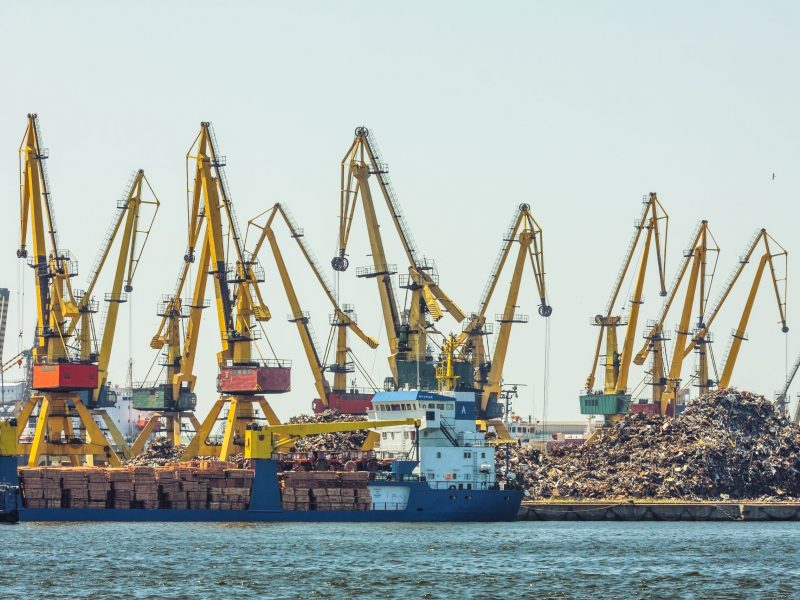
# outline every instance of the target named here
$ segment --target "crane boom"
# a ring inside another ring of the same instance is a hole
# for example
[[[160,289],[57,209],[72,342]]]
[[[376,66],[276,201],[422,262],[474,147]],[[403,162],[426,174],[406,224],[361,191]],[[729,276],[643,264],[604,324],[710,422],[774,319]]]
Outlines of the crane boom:
[[[742,342],[746,339],[746,331],[765,268],[769,266],[770,278],[772,283],[783,333],[789,332],[786,322],[786,309],[785,284],[781,292],[781,283],[785,283],[785,278],[779,279],[775,269],[774,261],[778,256],[786,259],[788,255],[787,251],[764,231],[762,238],[764,246],[764,253],[760,260],[742,313],[736,330],[732,334],[732,341],[718,385],[721,389],[729,386],[741,347]],[[778,248],[774,253],[769,241],[772,241]]]

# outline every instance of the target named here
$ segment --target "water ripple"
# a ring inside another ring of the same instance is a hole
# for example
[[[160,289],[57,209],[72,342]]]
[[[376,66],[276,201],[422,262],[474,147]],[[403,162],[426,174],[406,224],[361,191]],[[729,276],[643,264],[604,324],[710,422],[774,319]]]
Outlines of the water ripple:
[[[228,597],[291,600],[298,598],[445,598],[482,600],[528,598],[733,598],[797,598],[794,583],[800,569],[800,528],[790,523],[522,523],[506,524],[28,524],[0,527],[0,598],[98,598],[175,599]]]

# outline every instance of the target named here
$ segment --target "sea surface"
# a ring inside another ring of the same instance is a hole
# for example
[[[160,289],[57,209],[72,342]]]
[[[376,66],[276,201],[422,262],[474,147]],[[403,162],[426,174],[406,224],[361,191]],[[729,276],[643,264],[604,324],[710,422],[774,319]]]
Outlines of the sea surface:
[[[800,524],[785,523],[547,523],[521,522],[498,524],[46,524],[0,525],[0,598],[199,598],[203,599],[386,598],[514,599],[528,598],[800,598]]]

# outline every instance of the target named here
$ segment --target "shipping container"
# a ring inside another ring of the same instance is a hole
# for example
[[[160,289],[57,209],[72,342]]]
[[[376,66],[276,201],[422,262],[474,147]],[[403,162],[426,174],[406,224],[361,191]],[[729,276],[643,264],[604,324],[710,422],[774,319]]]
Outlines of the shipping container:
[[[631,396],[627,394],[589,394],[580,396],[580,406],[581,414],[588,415],[606,415],[623,414],[628,412],[631,404]]]
[[[34,364],[33,371],[32,386],[34,390],[55,391],[87,390],[96,388],[98,384],[98,366],[93,364],[53,363]]]
[[[235,366],[221,366],[217,379],[217,391],[224,393],[285,393],[291,390],[291,367],[282,365],[253,366],[249,365],[237,365]]]
[[[372,408],[371,400],[374,395],[373,393],[345,392],[332,392],[328,394],[329,405],[327,408],[333,410],[348,414],[364,414]],[[325,407],[320,399],[314,399],[312,405],[313,411],[318,414],[327,409]]]

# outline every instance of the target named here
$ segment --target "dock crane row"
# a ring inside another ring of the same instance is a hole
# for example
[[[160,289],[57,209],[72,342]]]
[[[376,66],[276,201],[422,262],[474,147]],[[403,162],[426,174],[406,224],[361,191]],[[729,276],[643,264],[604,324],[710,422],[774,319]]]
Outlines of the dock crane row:
[[[467,317],[464,311],[440,288],[438,275],[433,262],[419,255],[388,175],[388,167],[382,159],[373,134],[364,126],[355,129],[355,137],[341,162],[339,230],[339,248],[331,263],[334,270],[342,272],[348,269],[347,246],[359,197],[363,208],[373,265],[356,269],[357,278],[376,279],[389,349],[388,358],[391,376],[384,386],[395,390],[406,386],[422,389],[436,389],[435,363],[427,345],[427,334],[446,311],[459,323]],[[369,183],[372,176],[376,179],[391,216],[408,262],[407,274],[400,275],[399,286],[411,292],[408,310],[401,313],[394,289],[392,276],[397,273],[397,265],[388,262]],[[455,365],[463,384],[471,384],[471,366],[469,362],[462,362]]]
[[[612,422],[628,410],[653,414],[673,415],[683,407],[679,402],[679,395],[691,382],[703,392],[715,387],[724,389],[730,385],[742,342],[747,339],[746,330],[764,273],[768,266],[778,309],[782,331],[787,333],[786,316],[786,250],[763,229],[759,230],[748,243],[738,264],[723,286],[719,296],[709,310],[708,303],[711,284],[714,277],[720,249],[710,231],[707,221],[701,221],[692,235],[690,243],[668,292],[662,287],[666,298],[656,319],[648,323],[644,334],[645,342],[631,362],[641,366],[650,354],[651,360],[647,382],[652,387],[651,402],[642,402],[630,405],[631,397],[626,388],[632,354],[625,350],[633,340],[631,327],[638,315],[637,307],[642,301],[641,289],[648,252],[646,247],[642,250],[641,267],[635,284],[625,342],[621,353],[616,349],[616,335],[606,335],[606,381],[602,392],[593,391],[593,372],[587,380],[586,393],[580,397],[582,414],[603,414],[607,423]],[[712,348],[711,328],[746,267],[755,257],[760,246],[762,251],[744,307],[732,336],[721,374],[717,374]],[[671,360],[668,360],[665,341],[670,340],[664,325],[684,280],[686,284]],[[616,301],[620,286],[639,239],[637,231],[617,280],[609,306]],[[658,213],[654,212],[654,194],[647,205],[643,217],[647,217],[657,240]],[[683,363],[693,350],[697,355],[697,370],[688,378],[682,377]],[[608,322],[621,324],[624,318],[597,316],[594,323],[607,328]],[[600,354],[601,337],[598,341],[595,365]],[[637,222],[637,229],[647,226],[644,219]],[[695,323],[691,323],[693,309],[695,313]],[[644,243],[650,243],[649,233]]]
[[[174,375],[173,386],[194,385],[193,364],[208,274],[212,275],[221,348],[217,355],[218,368],[217,389],[220,395],[185,450],[185,456],[216,456],[223,460],[244,450],[245,428],[258,423],[257,406],[261,409],[268,424],[277,426],[280,422],[264,395],[284,393],[290,391],[290,361],[261,358],[254,342],[259,336],[258,326],[272,318],[258,285],[264,280],[263,269],[257,261],[245,251],[224,170],[225,158],[221,155],[210,122],[202,122],[199,132],[187,154],[187,179],[193,171],[189,215],[190,248],[185,259],[190,262],[194,259],[200,228],[204,224],[192,303],[185,332],[190,343],[184,345],[180,372]],[[211,437],[218,418],[227,405],[227,414],[223,426],[221,443],[217,444]]]
[[[498,399],[501,389],[503,371],[508,350],[512,325],[516,323],[526,323],[529,319],[528,315],[515,313],[527,258],[531,265],[540,303],[538,309],[540,316],[549,317],[552,313],[552,307],[548,304],[546,296],[543,241],[541,228],[533,216],[529,204],[523,202],[515,211],[510,224],[503,238],[503,243],[491,271],[480,300],[478,313],[472,313],[461,334],[454,339],[461,359],[471,361],[476,389],[480,390],[479,416],[484,419],[494,419],[502,416]],[[484,339],[493,332],[485,317],[504,267],[515,243],[519,245],[503,312],[496,315],[499,329],[493,353],[490,358]]]
[[[20,150],[20,208],[21,212],[19,258],[25,259],[34,270],[37,305],[37,340],[32,352],[32,395],[22,406],[17,419],[17,438],[21,437],[34,411],[38,408],[34,437],[31,443],[18,442],[19,449],[28,455],[28,465],[35,466],[43,456],[56,457],[67,456],[73,465],[80,465],[82,457],[91,465],[96,455],[114,465],[120,464],[118,455],[96,422],[92,412],[113,404],[113,396],[104,391],[119,306],[132,289],[132,280],[158,207],[158,200],[142,200],[143,171],[139,171],[130,181],[90,275],[86,292],[73,291],[71,281],[77,274],[77,260],[59,245],[50,185],[45,162],[49,152],[43,147],[37,114],[30,114]],[[101,345],[98,350],[92,314],[97,312],[97,303],[91,296],[115,239],[121,230],[123,235],[112,292],[105,297],[110,304],[102,329]],[[155,211],[144,229],[140,223],[142,205],[152,205]],[[112,430],[122,452],[126,450],[122,437],[114,426]],[[27,244],[29,228],[33,255],[29,257]],[[126,292],[121,292],[124,279]]]
[[[788,332],[786,317],[786,268],[788,252],[762,228],[755,233],[747,245],[737,265],[729,276],[713,306],[692,333],[691,340],[684,346],[676,344],[673,361],[684,361],[693,350],[698,350],[698,370],[695,376],[698,386],[702,391],[712,387],[725,388],[730,387],[733,371],[741,349],[741,343],[747,339],[747,327],[764,272],[768,266],[773,290],[777,305],[782,333]],[[732,332],[730,345],[723,363],[723,370],[716,381],[710,377],[708,355],[710,354],[713,363],[713,355],[709,351],[711,342],[710,329],[740,278],[746,267],[756,256],[759,246],[763,249],[736,329]]]
[[[268,242],[274,259],[292,312],[289,316],[289,321],[295,323],[308,361],[319,397],[312,404],[313,410],[318,413],[328,409],[333,409],[348,413],[365,413],[369,407],[373,394],[347,388],[347,375],[355,370],[354,362],[349,359],[351,355],[347,340],[348,329],[373,350],[378,347],[378,341],[368,335],[358,326],[352,305],[339,305],[333,286],[321,268],[312,249],[306,242],[303,229],[298,226],[288,209],[278,202],[270,209],[250,220],[247,227],[259,232],[250,256],[256,260],[264,243]],[[272,225],[279,215],[283,220],[331,305],[334,311],[330,318],[330,326],[336,330],[335,362],[326,365],[310,325],[310,314],[302,309]],[[326,370],[335,373],[332,389],[324,375]],[[258,222],[265,217],[264,225]]]
[[[585,392],[579,397],[581,413],[587,415],[602,415],[607,423],[617,420],[629,410],[631,398],[628,388],[628,380],[633,354],[634,339],[643,298],[644,287],[651,248],[654,248],[661,296],[667,296],[664,278],[668,217],[655,193],[651,193],[643,202],[643,209],[640,219],[636,221],[634,234],[629,245],[621,268],[614,283],[605,313],[596,315],[593,322],[599,329],[597,342],[591,369],[585,383]],[[635,278],[628,316],[614,313],[627,274],[633,262],[640,240],[642,247],[638,273]],[[605,338],[604,387],[600,392],[594,389],[596,370]],[[625,335],[621,349],[618,343],[617,327],[625,327]]]

